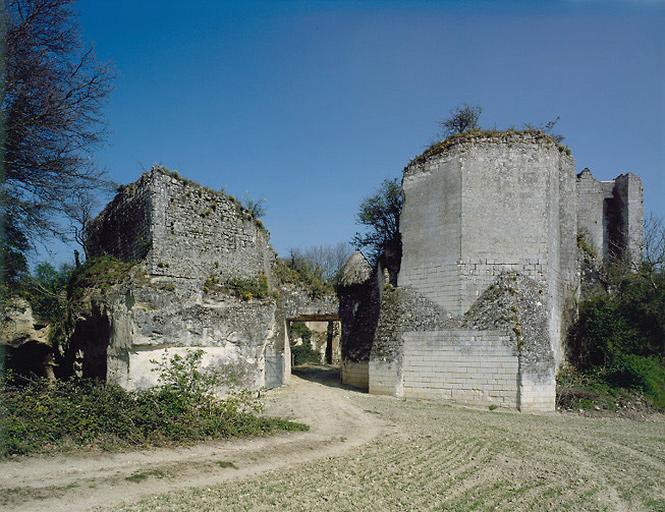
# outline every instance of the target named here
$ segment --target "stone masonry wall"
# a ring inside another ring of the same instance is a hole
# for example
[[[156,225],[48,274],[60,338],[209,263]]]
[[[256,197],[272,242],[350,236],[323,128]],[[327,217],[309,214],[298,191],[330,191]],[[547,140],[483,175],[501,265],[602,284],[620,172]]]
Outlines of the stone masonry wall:
[[[487,139],[455,145],[442,154],[412,165],[406,169],[404,179],[405,204],[401,219],[403,256],[398,285],[413,287],[440,305],[452,316],[461,316],[501,272],[515,271],[546,283],[549,297],[551,339],[558,363],[562,356],[562,311],[576,279],[576,260],[574,256],[575,222],[575,197],[570,197],[575,184],[573,160],[552,144],[533,140],[525,135],[507,141]]]
[[[156,172],[152,183],[153,211],[152,229],[153,233],[152,247],[148,260],[150,274],[205,279],[212,275],[222,282],[230,278],[256,278],[260,272],[269,277],[274,254],[268,243],[268,233],[235,200],[224,194],[213,191],[165,173]]]
[[[136,182],[121,189],[118,195],[100,214],[88,230],[87,235],[92,256],[109,254],[124,260],[139,260],[145,258],[149,275],[202,280],[214,275],[221,282],[234,277],[256,278],[261,272],[270,279],[274,254],[268,243],[268,232],[235,199],[221,192],[216,192],[184,179],[159,167],[155,167]]]
[[[151,175],[145,174],[137,182],[121,188],[116,196],[91,223],[86,230],[87,245],[90,252],[89,256],[93,257],[105,254],[113,255],[124,261],[137,261],[145,257],[152,245],[152,202],[151,183],[153,179]]]
[[[588,169],[584,169],[577,177],[576,190],[578,207],[577,224],[578,230],[594,250],[600,262],[605,261],[612,255],[624,256],[636,263],[641,260],[643,245],[643,189],[641,179],[636,175],[629,173],[617,176],[613,181],[597,181]]]
[[[412,333],[404,333],[405,345],[403,367],[403,397],[408,398],[441,399],[478,405],[489,405],[493,404],[504,407],[514,408],[518,406],[518,380],[519,358],[509,335],[499,332],[468,329],[450,330]]]

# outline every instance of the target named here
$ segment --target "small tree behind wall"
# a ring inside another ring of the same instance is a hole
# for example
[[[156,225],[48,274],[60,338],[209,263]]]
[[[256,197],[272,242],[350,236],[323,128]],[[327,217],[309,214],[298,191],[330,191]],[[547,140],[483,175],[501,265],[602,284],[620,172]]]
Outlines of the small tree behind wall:
[[[361,202],[357,216],[357,223],[365,228],[364,232],[355,233],[352,244],[359,250],[363,251],[371,262],[375,264],[380,262],[388,269],[391,284],[396,285],[402,254],[401,237],[399,229],[400,216],[404,201],[404,196],[401,185],[397,179],[385,179],[374,194]]]

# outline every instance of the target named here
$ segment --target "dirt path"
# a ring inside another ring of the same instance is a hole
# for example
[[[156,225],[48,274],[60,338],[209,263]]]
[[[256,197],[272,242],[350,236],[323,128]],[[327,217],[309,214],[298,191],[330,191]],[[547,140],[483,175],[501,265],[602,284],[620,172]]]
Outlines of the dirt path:
[[[352,403],[351,398],[357,392],[335,386],[329,375],[325,381],[307,380],[293,375],[288,386],[266,393],[266,414],[300,421],[310,425],[311,431],[304,433],[291,433],[265,438],[208,443],[186,448],[149,450],[112,454],[63,455],[31,458],[0,464],[0,510],[25,511],[46,510],[50,512],[88,510],[136,500],[143,496],[194,487],[207,487],[227,481],[252,477],[268,471],[289,467],[324,457],[337,456],[372,440],[388,427],[385,422]]]

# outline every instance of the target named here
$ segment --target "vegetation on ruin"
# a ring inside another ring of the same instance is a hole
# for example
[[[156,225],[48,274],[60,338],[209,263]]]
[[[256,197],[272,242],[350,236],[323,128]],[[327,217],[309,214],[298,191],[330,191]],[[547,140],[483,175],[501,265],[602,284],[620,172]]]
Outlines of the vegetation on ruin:
[[[296,366],[309,363],[314,364],[321,364],[321,354],[314,349],[312,343],[312,331],[302,322],[295,322],[291,324],[290,329],[291,351],[293,359],[293,364]],[[302,343],[298,345],[294,344],[297,339],[301,339]]]
[[[278,431],[307,430],[305,425],[274,418],[259,417],[260,405],[248,392],[234,392],[222,399],[216,394],[220,386],[227,385],[216,372],[209,372],[201,369],[202,350],[196,350],[182,356],[175,356],[166,362],[157,363],[156,370],[159,374],[159,386],[148,390],[128,391],[116,385],[90,381],[60,381],[50,384],[42,380],[19,382],[7,378],[0,383],[0,457],[83,448],[107,450],[186,443],[227,437],[263,435]]]
[[[654,407],[665,408],[665,266],[665,231],[661,223],[646,227],[647,243],[645,259],[638,268],[617,256],[597,272],[602,285],[579,305],[579,317],[569,336],[569,355],[572,367],[568,375],[563,375],[559,382],[570,387],[579,384],[578,403],[591,399],[589,394],[605,399],[620,390],[630,390],[643,394]],[[572,390],[569,394],[574,403],[575,394]]]
[[[540,143],[550,144],[556,146],[560,152],[571,155],[571,150],[562,143],[564,136],[552,132],[559,120],[559,117],[539,125],[526,122],[521,130],[513,127],[504,130],[484,128],[479,121],[482,108],[478,106],[472,106],[464,104],[451,110],[448,118],[444,119],[439,123],[444,131],[442,139],[429,146],[425,151],[410,161],[407,167],[416,164],[422,164],[430,158],[443,153],[455,145],[468,142],[476,142],[490,139],[496,142],[511,143],[520,138],[527,137]]]
[[[212,275],[208,277],[204,283],[203,287],[204,293],[212,293],[217,291],[234,296],[246,301],[257,299],[275,298],[274,294],[270,291],[269,283],[265,274],[262,271],[255,279],[249,278],[234,277],[229,279],[222,283],[217,276]]]
[[[551,144],[557,147],[559,151],[568,155],[572,154],[570,148],[558,142],[556,136],[545,132],[540,129],[517,129],[511,128],[506,130],[488,129],[475,129],[459,134],[454,134],[439,142],[437,142],[428,147],[425,151],[410,161],[407,167],[416,164],[422,164],[432,157],[443,153],[452,147],[459,144],[470,142],[478,142],[490,139],[496,142],[509,143],[514,142],[520,138],[527,137],[539,143]]]
[[[93,289],[102,293],[107,292],[111,287],[120,283],[129,275],[130,271],[137,263],[132,261],[127,262],[108,255],[103,255],[88,260],[80,266],[74,269],[68,284],[68,296],[70,301],[75,302],[81,299],[85,292]]]
[[[74,269],[71,265],[63,264],[57,269],[48,262],[41,262],[35,266],[32,272],[23,274],[14,291],[16,295],[25,299],[30,303],[33,313],[36,317],[48,323],[55,322],[64,317],[67,303],[66,298],[67,288]]]
[[[293,252],[288,259],[281,258],[277,258],[273,267],[273,271],[276,278],[283,284],[289,284],[297,286],[305,290],[311,298],[316,299],[321,298],[335,293],[334,282],[324,279],[320,272],[305,259],[298,258]]]

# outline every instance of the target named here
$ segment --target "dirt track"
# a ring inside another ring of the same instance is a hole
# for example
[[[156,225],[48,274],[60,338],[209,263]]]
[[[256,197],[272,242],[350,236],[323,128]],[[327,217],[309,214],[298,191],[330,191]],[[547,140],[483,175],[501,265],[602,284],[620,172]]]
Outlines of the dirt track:
[[[310,425],[310,432],[291,433],[265,438],[208,443],[186,448],[145,450],[137,452],[47,456],[30,458],[0,464],[0,510],[27,511],[71,512],[133,501],[143,496],[192,487],[209,487],[226,481],[250,478],[265,472],[302,464],[317,458],[342,454],[373,439],[385,429],[385,423],[376,416],[365,412],[349,399],[355,392],[333,386],[332,375],[324,375],[325,384],[293,376],[286,387],[265,393],[266,414],[299,420]]]
[[[97,507],[118,512],[251,510],[322,511],[461,511],[473,510],[536,511],[665,511],[665,418],[657,415],[645,421],[611,418],[592,418],[560,414],[536,415],[449,406],[441,403],[378,397],[336,387],[333,381],[317,382],[313,375],[304,375],[308,380],[296,376],[288,386],[267,395],[269,413],[308,422],[313,431],[255,440],[208,444],[186,449],[149,451],[125,454],[34,459],[0,465],[0,481],[8,510],[88,510]]]

